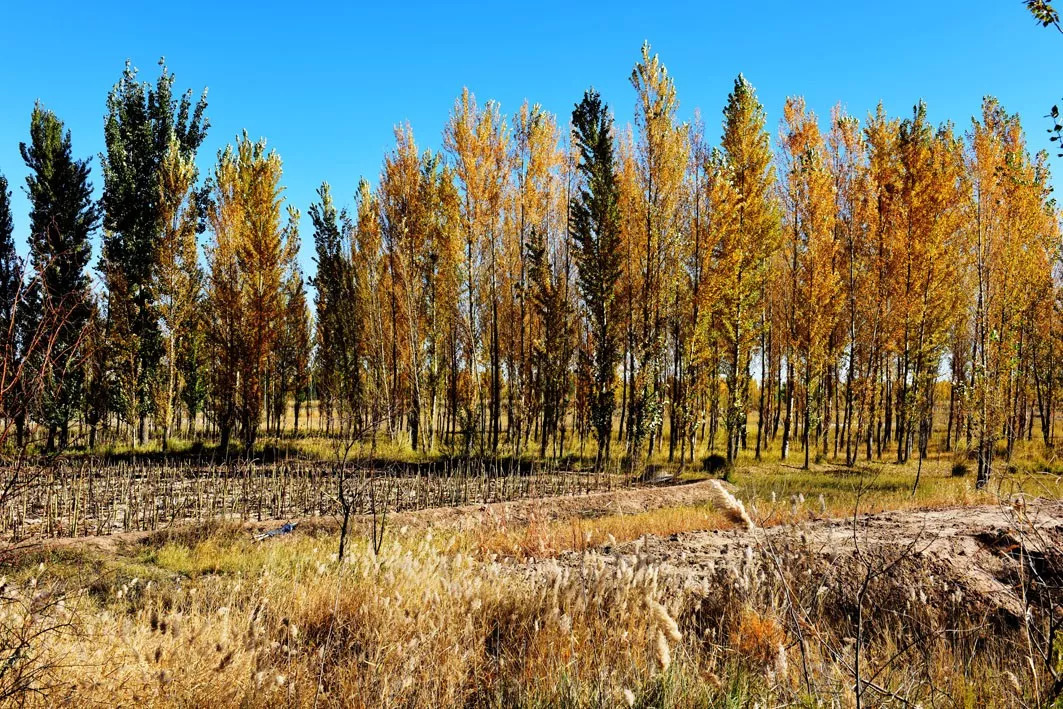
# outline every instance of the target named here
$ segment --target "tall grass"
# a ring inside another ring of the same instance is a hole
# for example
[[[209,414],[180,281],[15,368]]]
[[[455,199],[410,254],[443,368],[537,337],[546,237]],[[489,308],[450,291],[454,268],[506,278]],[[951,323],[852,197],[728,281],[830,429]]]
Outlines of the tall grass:
[[[39,652],[52,660],[35,681],[41,692],[21,695],[28,704],[113,705],[118,698],[153,706],[382,706],[386,707],[549,706],[737,706],[852,701],[850,625],[846,585],[822,585],[823,569],[797,547],[782,551],[783,575],[752,547],[737,565],[720,564],[705,582],[690,583],[655,566],[639,553],[582,555],[561,565],[551,560],[524,567],[464,552],[468,541],[421,532],[392,536],[377,555],[365,542],[356,543],[343,564],[335,561],[332,536],[286,538],[258,545],[241,536],[222,535],[192,543],[172,541],[146,549],[133,547],[106,559],[54,553],[40,566],[29,563],[8,582],[14,592],[32,597],[42,586],[69,588],[70,628],[47,636]],[[1006,705],[1016,700],[1005,672],[1024,678],[1023,659],[1002,651],[1003,643],[931,642],[876,678],[876,684],[916,701],[977,696],[982,705]],[[921,631],[964,625],[962,607],[939,602],[899,615],[884,602],[917,593],[935,594],[940,581],[908,565],[902,586],[892,577],[873,590],[883,603],[871,615],[875,630],[865,650],[873,663],[882,664]],[[808,625],[795,627],[782,612],[786,590],[812,601]],[[68,574],[95,564],[105,569],[90,585]],[[797,627],[804,627],[806,652],[801,656]]]

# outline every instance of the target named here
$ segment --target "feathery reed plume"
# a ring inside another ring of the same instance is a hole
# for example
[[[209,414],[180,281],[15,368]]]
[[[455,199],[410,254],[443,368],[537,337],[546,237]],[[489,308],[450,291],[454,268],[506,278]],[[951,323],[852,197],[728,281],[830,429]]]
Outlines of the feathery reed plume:
[[[656,639],[656,657],[660,666],[662,671],[667,671],[671,663],[671,655],[668,641],[663,632],[658,631]]]
[[[785,646],[782,642],[779,642],[777,646],[777,651],[775,661],[774,671],[776,675],[780,680],[784,678],[788,671],[788,659]]]
[[[682,635],[675,620],[671,617],[666,608],[661,604],[651,599],[647,598],[647,604],[650,609],[659,630],[666,635],[669,640],[674,643],[678,643],[682,639]]]
[[[711,498],[714,504],[726,511],[733,521],[743,524],[751,531],[755,529],[756,525],[748,514],[742,502],[736,498],[717,480],[713,479],[708,482],[711,489]]]

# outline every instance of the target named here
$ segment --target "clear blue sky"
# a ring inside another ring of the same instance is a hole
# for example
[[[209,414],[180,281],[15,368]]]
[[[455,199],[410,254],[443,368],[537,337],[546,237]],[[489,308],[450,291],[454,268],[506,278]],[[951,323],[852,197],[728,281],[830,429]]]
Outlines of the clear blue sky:
[[[1044,114],[1063,94],[1063,80],[1053,68],[1063,56],[1063,36],[1037,26],[1019,0],[843,2],[566,2],[462,4],[416,2],[324,3],[264,0],[220,3],[6,0],[0,6],[0,169],[13,185],[16,239],[24,245],[28,222],[19,142],[26,139],[31,108],[38,97],[68,124],[78,156],[92,156],[94,185],[101,187],[99,166],[106,95],[129,58],[149,81],[157,76],[157,58],[165,56],[180,89],[209,87],[211,131],[199,158],[202,175],[209,171],[218,149],[246,128],[252,137],[264,137],[283,157],[287,198],[305,214],[322,179],[331,182],[337,199],[349,205],[360,175],[375,181],[395,124],[409,120],[421,147],[439,148],[445,118],[464,85],[482,101],[493,97],[509,115],[527,98],[566,118],[588,85],[598,87],[622,125],[631,121],[635,98],[627,79],[644,40],[649,40],[675,78],[684,119],[700,107],[710,138],[718,139],[720,111],[736,74],[743,71],[759,91],[774,136],[785,96],[800,93],[822,118],[838,100],[861,118],[882,99],[891,115],[906,115],[917,100],[926,99],[933,121],[951,120],[965,131],[984,94],[995,94],[1008,110],[1022,114],[1032,146],[1049,146]],[[311,236],[304,216],[302,262],[310,268]],[[1056,175],[1063,173],[1063,161],[1054,159]]]

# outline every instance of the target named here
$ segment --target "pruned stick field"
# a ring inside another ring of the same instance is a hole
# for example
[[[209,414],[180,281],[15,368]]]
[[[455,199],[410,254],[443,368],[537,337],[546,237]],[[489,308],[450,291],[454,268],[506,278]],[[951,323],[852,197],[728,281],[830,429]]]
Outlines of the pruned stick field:
[[[370,514],[374,506],[389,513],[590,493],[629,485],[624,477],[616,473],[561,469],[556,465],[520,465],[466,460],[419,465],[390,464],[372,467],[355,464],[342,465],[303,460],[263,463],[240,461],[224,464],[171,461],[164,464],[127,462],[104,464],[84,459],[39,467],[28,466],[6,471],[14,479],[0,511],[0,536],[12,541],[28,537],[75,537],[137,531],[152,531],[186,524],[225,521],[256,521],[335,516],[341,509],[336,495],[341,474],[349,480],[353,515]]]

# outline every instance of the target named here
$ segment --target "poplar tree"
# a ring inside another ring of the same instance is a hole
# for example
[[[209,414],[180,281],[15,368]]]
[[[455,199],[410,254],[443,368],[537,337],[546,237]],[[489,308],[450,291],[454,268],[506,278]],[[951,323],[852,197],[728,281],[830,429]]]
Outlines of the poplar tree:
[[[751,358],[763,320],[759,311],[764,303],[767,269],[778,245],[779,219],[773,192],[775,188],[775,172],[765,122],[765,114],[752,85],[740,74],[724,110],[724,131],[721,142],[727,175],[734,193],[736,212],[734,226],[722,234],[720,244],[713,254],[720,279],[720,296],[717,303],[723,350],[722,357],[727,390],[725,425],[727,436],[726,456],[729,463],[735,459],[742,440],[748,409]]]
[[[125,391],[127,415],[138,421],[137,438],[142,445],[147,439],[147,419],[155,410],[155,381],[164,352],[163,334],[159,324],[157,274],[163,233],[168,216],[166,206],[175,202],[175,196],[160,188],[160,176],[169,154],[174,153],[191,169],[191,180],[163,185],[188,191],[195,178],[194,158],[210,124],[205,117],[206,91],[194,104],[191,90],[178,99],[173,94],[174,77],[160,59],[161,73],[154,87],[137,79],[137,71],[128,61],[121,77],[108,95],[105,125],[106,154],[100,154],[104,178],[102,202],[105,228],[101,266],[108,292],[109,317],[113,335],[123,352],[122,378]]]
[[[24,414],[25,403],[23,394],[19,389],[16,375],[21,360],[20,333],[20,315],[24,310],[20,305],[23,284],[22,263],[15,250],[13,234],[13,223],[11,207],[11,195],[6,178],[0,174],[0,365],[3,375],[0,379],[0,415],[15,423],[17,429],[21,432],[21,418]]]
[[[641,49],[641,60],[633,69],[630,80],[637,93],[636,116],[637,141],[635,147],[637,194],[633,222],[638,225],[633,245],[642,272],[637,314],[633,312],[637,366],[631,394],[631,454],[638,456],[644,438],[650,436],[649,454],[652,454],[654,437],[663,423],[664,397],[660,390],[664,370],[666,324],[670,307],[676,298],[680,212],[683,182],[688,160],[688,126],[679,123],[676,117],[678,102],[674,82],[657,55],[650,55],[650,48],[647,42]]]
[[[211,337],[218,360],[215,377],[216,412],[225,446],[228,442],[234,422],[239,421],[246,453],[252,452],[263,409],[267,368],[273,356],[282,325],[284,275],[290,271],[298,248],[298,212],[290,208],[287,226],[282,224],[281,158],[273,151],[267,152],[265,141],[252,141],[245,133],[237,142],[220,153],[215,173],[214,199],[209,213],[216,241],[209,253],[211,268],[208,291],[211,314]]]
[[[589,322],[591,368],[593,372],[593,390],[590,403],[590,413],[598,444],[596,467],[600,467],[609,455],[615,397],[616,368],[619,358],[617,288],[622,272],[620,222],[612,137],[612,119],[597,92],[590,88],[572,113],[573,137],[579,152],[580,188],[570,201],[570,233],[576,247],[579,286]]]
[[[295,399],[295,414],[298,421],[300,386],[305,377],[309,347],[310,327],[302,271],[293,263],[283,285],[283,307],[281,324],[272,358],[273,362],[270,374],[273,422],[276,436],[281,435],[289,398]]]
[[[466,88],[456,102],[444,134],[444,148],[454,161],[454,170],[462,191],[461,217],[466,236],[466,253],[467,301],[466,364],[467,373],[476,383],[477,399],[483,402],[478,382],[476,354],[478,342],[486,337],[486,352],[489,368],[488,408],[486,425],[489,445],[493,452],[497,447],[501,429],[501,349],[499,325],[501,290],[499,282],[500,244],[503,200],[509,185],[509,130],[496,102],[490,100],[481,110],[470,91]],[[482,421],[484,412],[481,405],[479,414]],[[472,438],[467,435],[467,447]],[[470,424],[474,417],[470,411]]]
[[[564,271],[551,261],[544,236],[540,230],[533,229],[527,244],[528,274],[530,296],[535,315],[542,325],[539,336],[531,342],[531,355],[540,381],[542,409],[540,456],[545,457],[548,441],[551,435],[555,435],[562,422],[568,372],[571,358],[570,342],[574,333],[572,310],[568,298]]]
[[[423,446],[421,426],[426,347],[428,309],[427,296],[431,281],[430,215],[431,203],[427,193],[433,186],[434,161],[429,152],[421,160],[411,131],[407,128],[396,131],[396,149],[385,157],[378,194],[382,245],[391,282],[388,304],[390,314],[394,381],[403,401],[396,401],[395,413],[404,408],[412,449],[416,451]]]
[[[829,361],[828,341],[835,324],[835,300],[839,290],[839,282],[835,267],[838,245],[834,235],[836,207],[831,176],[827,166],[825,145],[814,114],[806,111],[804,99],[789,98],[784,109],[784,149],[788,157],[787,192],[791,197],[786,227],[791,240],[789,247],[794,256],[791,265],[797,297],[796,355],[801,365],[801,389],[803,400],[804,467],[809,468],[811,450],[828,421],[824,421],[825,391],[824,371]]]
[[[314,230],[313,234],[317,272],[312,281],[315,288],[315,304],[319,343],[317,353],[319,374],[328,385],[335,402],[342,407],[342,419],[349,424],[363,410],[364,379],[359,359],[364,334],[360,328],[361,299],[357,289],[356,275],[352,259],[353,249],[352,238],[353,226],[347,212],[336,208],[328,183],[322,183],[317,192],[320,201],[309,206],[309,214]]]
[[[83,379],[82,367],[84,331],[93,311],[87,269],[91,254],[90,236],[96,229],[99,219],[97,206],[93,200],[88,161],[73,158],[70,133],[58,117],[38,103],[31,114],[30,142],[20,144],[20,153],[30,172],[26,179],[26,190],[31,204],[29,245],[31,263],[37,277],[30,308],[36,317],[30,331],[42,330],[48,333],[49,347],[38,349],[33,355],[43,361],[36,362],[44,379],[37,414],[48,430],[47,450],[55,450],[57,433],[60,447],[68,443],[68,424],[81,403]]]
[[[0,337],[10,338],[13,321],[13,312],[21,285],[21,263],[14,246],[12,213],[11,208],[11,193],[7,179],[0,173]]]
[[[844,451],[846,465],[852,466],[855,462],[866,421],[866,405],[869,382],[871,328],[874,309],[870,287],[872,274],[870,269],[872,248],[870,222],[871,209],[870,182],[866,162],[867,150],[858,119],[847,115],[837,105],[832,112],[831,129],[828,136],[828,150],[835,191],[835,232],[839,245],[841,287],[845,302],[844,308],[839,310],[840,326],[844,333],[841,339],[847,346],[845,362],[844,389],[841,399],[842,430],[835,439]]]
[[[966,227],[977,287],[973,297],[973,329],[971,385],[971,426],[976,437],[977,487],[984,487],[991,479],[998,440],[1003,434],[1009,456],[1015,438],[1025,432],[1025,426],[1019,426],[1017,412],[1025,386],[1024,373],[1031,348],[1025,345],[1034,306],[1051,287],[1052,249],[1058,247],[1058,212],[1050,200],[1042,157],[1034,161],[1027,151],[1018,116],[1007,113],[994,97],[984,98],[981,120],[974,120],[970,131],[968,165],[972,180]]]
[[[177,353],[177,365],[181,382],[179,393],[180,400],[188,417],[187,431],[189,436],[195,435],[197,416],[204,408],[208,393],[208,380],[210,368],[207,358],[209,351],[207,345],[205,313],[209,313],[202,290],[207,280],[205,275],[200,275],[202,280],[199,307],[191,312],[183,328],[185,335],[180,341]]]
[[[194,311],[201,305],[203,275],[198,262],[197,233],[200,216],[200,207],[193,190],[196,170],[190,154],[182,152],[176,140],[172,140],[159,171],[159,203],[162,225],[154,281],[166,369],[156,383],[155,412],[161,431],[165,450],[170,435],[182,382],[180,355],[187,339],[196,337],[193,330],[198,324]]]
[[[897,400],[897,462],[906,461],[915,442],[921,459],[925,457],[933,410],[934,388],[949,329],[954,322],[960,301],[956,287],[960,279],[962,246],[959,240],[963,198],[961,175],[963,171],[961,145],[953,136],[951,126],[946,124],[935,131],[926,119],[926,106],[921,101],[913,111],[913,116],[900,124],[898,148],[904,176],[901,185],[902,211],[903,277],[899,304],[901,309],[896,350],[900,354]]]
[[[540,455],[544,455],[550,435],[560,446],[564,444],[564,412],[569,386],[569,366],[572,358],[574,333],[572,298],[570,242],[563,221],[567,209],[560,169],[567,160],[559,145],[559,134],[555,118],[538,105],[525,102],[513,119],[514,133],[512,164],[514,168],[512,209],[509,248],[511,265],[516,261],[515,286],[517,294],[508,317],[512,357],[516,360],[509,380],[510,426],[515,454],[519,456],[538,422],[541,436]],[[512,254],[513,241],[519,242],[518,253]],[[523,405],[512,405],[517,396]]]
[[[290,358],[286,391],[290,393],[293,401],[294,429],[295,433],[299,432],[300,412],[309,395],[310,362],[312,329],[311,319],[302,272],[296,267],[286,285],[286,298],[284,314],[284,332],[282,340]]]

